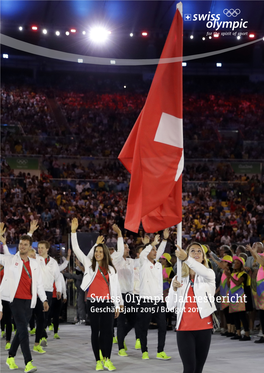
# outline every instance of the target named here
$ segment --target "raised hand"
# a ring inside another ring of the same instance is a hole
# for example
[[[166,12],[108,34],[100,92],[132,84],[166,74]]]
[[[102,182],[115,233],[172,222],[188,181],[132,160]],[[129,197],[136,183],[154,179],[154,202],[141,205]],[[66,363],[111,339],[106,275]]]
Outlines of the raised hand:
[[[166,241],[168,239],[170,232],[169,233],[169,228],[166,228],[163,232],[163,237]]]
[[[142,242],[144,245],[149,244],[150,240],[150,237],[148,235],[144,235],[146,236],[142,237]]]
[[[176,251],[175,249],[175,254],[177,257],[178,258],[183,261],[184,260],[187,258],[187,254],[180,246],[176,245],[177,249]]]
[[[122,237],[122,233],[119,227],[115,224],[112,226],[113,231],[118,234],[118,237]]]
[[[6,228],[4,228],[5,223],[1,222],[0,225],[0,235],[3,236],[4,236],[5,232],[6,232]]]
[[[78,222],[77,218],[73,218],[71,224],[71,231],[72,233],[76,233],[78,226]]]
[[[250,251],[250,253],[252,249],[250,245],[248,243],[245,248],[246,248],[246,251]]]
[[[97,239],[96,244],[98,245],[99,244],[103,244],[104,242],[104,236],[102,235],[100,236],[98,236]]]
[[[155,246],[159,244],[160,240],[160,236],[158,233],[156,236],[155,234],[154,241],[150,244],[153,246]]]
[[[38,224],[38,220],[32,220],[30,224],[30,229],[29,233],[32,234],[39,228]]]

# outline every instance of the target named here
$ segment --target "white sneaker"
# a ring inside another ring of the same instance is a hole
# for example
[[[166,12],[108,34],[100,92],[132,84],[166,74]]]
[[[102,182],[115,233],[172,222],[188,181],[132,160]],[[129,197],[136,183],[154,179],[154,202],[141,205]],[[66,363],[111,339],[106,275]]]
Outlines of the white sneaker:
[[[84,325],[86,322],[86,320],[81,320],[76,323],[74,324],[77,325]]]

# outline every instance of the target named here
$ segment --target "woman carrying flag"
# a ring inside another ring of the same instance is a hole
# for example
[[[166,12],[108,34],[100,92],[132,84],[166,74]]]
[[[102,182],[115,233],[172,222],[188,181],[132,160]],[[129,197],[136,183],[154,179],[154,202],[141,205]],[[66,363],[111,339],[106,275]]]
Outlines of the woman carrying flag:
[[[177,341],[179,352],[184,368],[184,373],[201,373],[207,357],[211,341],[211,337],[213,326],[212,313],[217,310],[214,303],[215,285],[215,274],[213,270],[208,268],[208,264],[204,250],[199,243],[193,242],[187,248],[186,252],[177,245],[178,249],[175,252],[176,256],[183,262],[182,267],[182,284],[177,279],[176,275],[172,281],[167,300],[167,306],[169,310],[176,309],[177,321],[176,327],[177,331]]]

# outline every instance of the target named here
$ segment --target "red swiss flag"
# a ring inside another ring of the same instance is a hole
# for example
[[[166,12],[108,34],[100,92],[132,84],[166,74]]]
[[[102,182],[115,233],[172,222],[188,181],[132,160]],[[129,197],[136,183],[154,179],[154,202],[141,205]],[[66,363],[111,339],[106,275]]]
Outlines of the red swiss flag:
[[[125,223],[125,228],[137,233],[141,219],[146,232],[151,233],[177,224],[182,221],[182,181],[183,159],[182,98],[182,67],[183,33],[182,4],[179,2],[169,33],[145,104],[118,158],[131,174],[131,179]]]

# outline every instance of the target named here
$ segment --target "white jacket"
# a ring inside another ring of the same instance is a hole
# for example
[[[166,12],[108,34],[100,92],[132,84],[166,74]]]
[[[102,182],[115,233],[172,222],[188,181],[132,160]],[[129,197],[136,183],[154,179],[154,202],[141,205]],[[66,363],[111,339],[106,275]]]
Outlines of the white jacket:
[[[0,262],[4,267],[4,276],[0,288],[1,295],[2,299],[7,301],[12,302],[15,296],[20,280],[23,266],[23,262],[20,256],[19,252],[14,255],[0,255]],[[43,285],[42,281],[42,277],[40,274],[40,269],[38,264],[35,259],[28,258],[30,262],[30,265],[32,277],[32,284],[31,291],[32,295],[31,304],[31,308],[35,307],[38,295],[43,303],[47,299]]]
[[[158,261],[162,255],[166,247],[167,241],[163,240],[160,244],[157,252],[156,261],[154,265],[147,257],[153,247],[149,244],[146,248],[141,251],[140,256],[140,264],[139,262],[140,267],[139,272],[140,270],[140,298],[147,299],[151,300],[155,302],[162,301],[163,299],[163,284],[162,265]]]
[[[82,291],[86,291],[93,281],[97,273],[99,267],[97,261],[96,264],[95,271],[93,271],[91,258],[93,258],[94,250],[97,245],[94,245],[90,251],[87,256],[83,252],[80,248],[78,244],[77,235],[76,233],[71,233],[71,238],[72,248],[79,261],[85,266],[85,270],[81,286]],[[109,286],[110,296],[112,301],[115,305],[116,308],[119,308],[123,303],[122,295],[121,294],[120,287],[117,274],[114,269],[110,265],[109,270]]]
[[[45,291],[49,292],[53,292],[53,284],[55,280],[57,291],[57,292],[61,292],[61,283],[59,279],[60,270],[58,264],[56,260],[50,257],[48,263],[46,264],[44,258],[37,254],[36,255],[36,259],[33,259],[38,262],[40,269],[41,274],[44,288]],[[4,254],[7,255],[13,255],[11,254],[10,254],[7,244],[3,246]]]
[[[60,278],[62,289],[62,294],[64,299],[68,299],[67,298],[66,283],[64,277],[62,273],[60,273]]]
[[[202,264],[198,262],[193,258],[189,257],[185,262],[188,266],[191,269],[195,272],[194,285],[193,289],[196,300],[199,313],[202,319],[212,314],[216,309],[214,301],[215,287],[215,274],[213,270],[206,267]],[[189,276],[185,277],[182,277],[183,286],[175,291],[173,289],[173,280],[177,277],[175,276],[172,281],[170,287],[168,296],[166,298],[167,308],[171,311],[175,309],[177,316],[177,320],[176,329],[178,329],[180,324],[184,309],[186,300],[188,293],[190,285],[190,281]]]
[[[56,260],[51,257],[49,257],[49,261],[46,265],[44,258],[37,254],[36,256],[36,260],[38,263],[40,267],[45,291],[49,292],[53,292],[53,284],[55,281],[57,292],[61,292],[62,291],[60,278],[60,271],[59,266]]]
[[[133,293],[134,283],[134,274],[135,260],[131,258],[126,258],[126,259],[123,257],[124,253],[124,244],[123,237],[119,237],[117,243],[117,251],[113,252],[112,256],[111,254],[112,261],[117,271],[121,292],[122,293],[126,294],[127,293]]]

